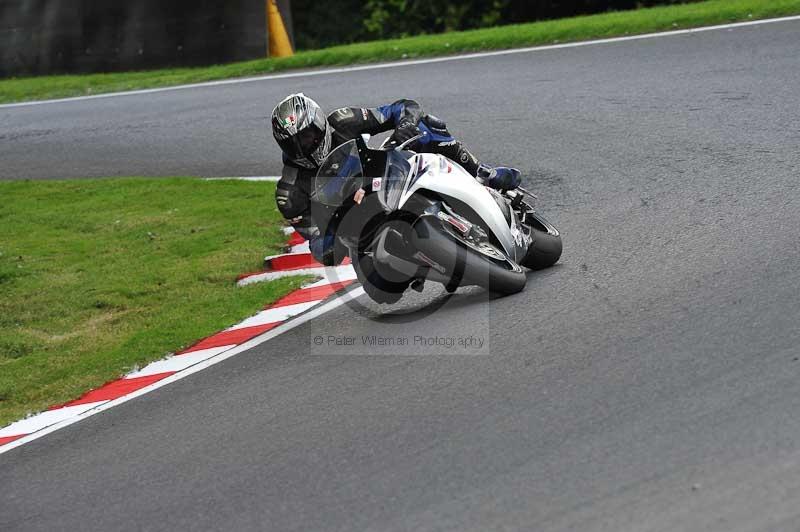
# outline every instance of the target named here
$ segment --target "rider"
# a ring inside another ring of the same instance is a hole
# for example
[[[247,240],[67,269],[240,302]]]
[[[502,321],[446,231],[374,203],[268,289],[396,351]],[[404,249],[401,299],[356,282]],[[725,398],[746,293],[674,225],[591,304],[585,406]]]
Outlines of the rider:
[[[418,135],[424,135],[409,147],[415,151],[441,154],[457,162],[481,182],[497,190],[515,189],[520,183],[520,172],[514,168],[491,167],[482,163],[448,132],[446,124],[440,119],[424,113],[420,105],[414,100],[402,99],[390,104],[375,108],[343,107],[326,116],[316,102],[301,93],[289,95],[276,106],[272,114],[273,134],[283,152],[284,169],[277,185],[276,200],[280,212],[309,243],[310,251],[316,260],[327,266],[334,264],[334,235],[321,233],[311,215],[311,194],[317,170],[332,149],[362,134],[375,134],[394,129],[393,140],[402,143]]]

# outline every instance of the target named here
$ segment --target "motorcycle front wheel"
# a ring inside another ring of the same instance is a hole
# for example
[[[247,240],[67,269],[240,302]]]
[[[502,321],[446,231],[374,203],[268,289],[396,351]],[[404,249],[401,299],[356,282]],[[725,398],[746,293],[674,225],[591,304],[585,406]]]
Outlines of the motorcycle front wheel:
[[[464,285],[478,285],[496,294],[506,295],[519,292],[524,289],[527,280],[524,271],[516,264],[497,251],[493,253],[484,253],[466,244],[443,227],[441,221],[432,217],[422,217],[417,222],[412,233],[412,244],[423,256],[433,262],[431,267],[437,270],[439,274],[450,278],[449,288]]]
[[[399,282],[385,279],[376,268],[374,263],[372,254],[351,250],[350,256],[352,264],[358,279],[367,295],[375,302],[389,304],[396,303],[402,296],[404,292],[409,286],[409,281]]]

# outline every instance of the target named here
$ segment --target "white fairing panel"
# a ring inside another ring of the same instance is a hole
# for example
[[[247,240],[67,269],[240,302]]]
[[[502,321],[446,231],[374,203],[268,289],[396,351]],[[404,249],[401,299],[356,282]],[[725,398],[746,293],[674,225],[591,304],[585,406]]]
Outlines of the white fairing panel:
[[[459,165],[442,156],[434,154],[417,154],[410,161],[412,175],[421,170],[421,175],[416,178],[411,187],[403,192],[400,202],[400,208],[417,190],[424,189],[455,198],[469,205],[483,220],[488,228],[498,239],[507,255],[515,260],[515,242],[505,218],[489,191]]]

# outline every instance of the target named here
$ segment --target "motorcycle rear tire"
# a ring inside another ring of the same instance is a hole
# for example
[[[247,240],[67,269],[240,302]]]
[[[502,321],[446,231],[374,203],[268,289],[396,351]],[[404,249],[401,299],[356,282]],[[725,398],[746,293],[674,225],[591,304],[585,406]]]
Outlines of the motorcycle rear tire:
[[[526,255],[520,262],[521,265],[533,270],[540,270],[554,265],[559,259],[562,253],[563,246],[561,237],[557,229],[549,222],[540,215],[534,212],[532,212],[527,215],[524,223],[531,229],[531,233],[532,241],[528,248]]]

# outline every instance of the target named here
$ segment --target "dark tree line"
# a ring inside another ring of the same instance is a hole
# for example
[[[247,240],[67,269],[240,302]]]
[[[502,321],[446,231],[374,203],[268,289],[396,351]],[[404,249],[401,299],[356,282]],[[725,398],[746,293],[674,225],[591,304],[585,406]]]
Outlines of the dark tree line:
[[[309,49],[360,41],[400,37],[419,34],[469,29],[603,12],[613,10],[623,10],[656,5],[686,3],[694,0],[450,0],[291,0],[296,44],[299,49]]]
[[[264,56],[266,24],[263,1],[245,0],[83,0],[0,0],[0,77],[28,75],[128,70],[175,66],[204,65],[257,58]]]

